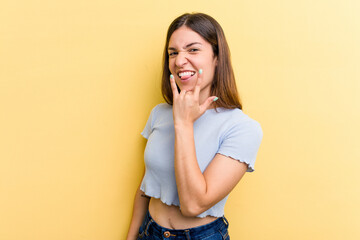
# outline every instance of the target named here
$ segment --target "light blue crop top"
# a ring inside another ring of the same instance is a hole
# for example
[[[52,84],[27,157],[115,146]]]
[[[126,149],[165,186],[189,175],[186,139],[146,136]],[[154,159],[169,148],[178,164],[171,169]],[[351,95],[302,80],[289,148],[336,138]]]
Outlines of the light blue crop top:
[[[262,130],[260,124],[246,115],[239,109],[231,109],[217,108],[217,113],[214,108],[207,110],[194,124],[194,134],[196,153],[199,166],[202,173],[217,153],[227,156],[245,163],[248,165],[247,173],[254,171],[254,165],[257,153],[262,137]],[[145,149],[144,158],[146,171],[140,189],[148,196],[160,199],[164,204],[180,206],[175,177],[174,162],[174,128],[172,106],[166,103],[162,103],[154,107],[146,124],[145,128],[141,134],[147,139],[147,144]],[[224,215],[224,208],[227,196],[205,212],[201,213],[198,217],[202,217],[211,216],[220,217]]]

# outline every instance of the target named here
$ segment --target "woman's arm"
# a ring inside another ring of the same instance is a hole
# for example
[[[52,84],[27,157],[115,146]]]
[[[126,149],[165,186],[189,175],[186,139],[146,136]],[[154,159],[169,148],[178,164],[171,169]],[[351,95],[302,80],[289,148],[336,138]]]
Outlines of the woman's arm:
[[[129,240],[136,240],[138,236],[138,232],[141,225],[148,209],[150,198],[144,194],[144,192],[140,190],[140,186],[135,195],[133,210],[132,218],[129,229],[128,234],[126,239]]]
[[[199,96],[201,81],[200,76],[193,92],[186,92],[182,91],[178,94],[174,78],[170,79],[174,97],[173,102],[173,109],[175,133],[175,174],[182,214],[185,216],[196,216],[210,208],[230,193],[245,173],[247,169],[247,165],[220,154],[217,154],[208,166],[206,170],[202,173],[197,162],[194,138],[194,133],[193,124],[208,108],[215,97],[209,97],[201,106],[199,103]]]
[[[202,174],[198,164],[196,156],[193,132],[192,126],[186,126],[182,125],[175,127],[175,172],[182,214],[186,216],[196,216],[210,208],[229,194],[246,172],[247,168],[247,164],[243,163],[220,154],[217,154]]]

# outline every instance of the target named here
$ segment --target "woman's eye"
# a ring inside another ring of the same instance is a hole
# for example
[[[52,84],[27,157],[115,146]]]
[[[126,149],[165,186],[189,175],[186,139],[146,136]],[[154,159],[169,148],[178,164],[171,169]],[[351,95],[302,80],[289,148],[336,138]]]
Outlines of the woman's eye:
[[[189,52],[196,52],[200,50],[198,49],[193,48],[195,49],[190,49]]]
[[[177,55],[177,52],[170,52],[169,55],[170,57],[173,56]]]

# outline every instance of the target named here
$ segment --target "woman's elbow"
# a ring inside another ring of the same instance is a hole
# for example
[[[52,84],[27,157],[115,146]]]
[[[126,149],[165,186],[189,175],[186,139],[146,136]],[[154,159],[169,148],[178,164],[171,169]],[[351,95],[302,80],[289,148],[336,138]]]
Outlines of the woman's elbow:
[[[188,217],[195,217],[199,215],[200,214],[205,211],[204,209],[197,205],[185,205],[185,206],[180,208],[180,210],[183,216]]]

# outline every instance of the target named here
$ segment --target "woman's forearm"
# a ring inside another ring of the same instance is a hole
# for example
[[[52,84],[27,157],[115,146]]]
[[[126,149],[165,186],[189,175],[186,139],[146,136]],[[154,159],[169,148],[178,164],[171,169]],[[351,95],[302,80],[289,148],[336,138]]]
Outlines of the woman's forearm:
[[[190,216],[194,216],[198,215],[202,200],[206,193],[206,182],[197,162],[194,135],[193,124],[187,124],[175,125],[175,173],[181,209],[183,215]]]
[[[138,232],[141,225],[148,209],[150,198],[146,196],[145,196],[144,192],[140,190],[140,188],[139,187],[135,195],[133,210],[132,218],[129,229],[127,237],[127,240],[136,240],[138,236]]]
[[[193,125],[198,118],[202,116],[212,103],[218,99],[214,96],[210,96],[210,90],[206,91],[200,96],[202,81],[202,71],[200,68],[196,83],[196,84],[193,90],[182,90],[179,94],[175,79],[173,75],[170,76],[170,82],[173,94],[173,116],[175,132],[175,174],[180,203],[180,208],[183,215],[188,216],[196,216],[205,209],[204,204],[206,202],[207,184],[197,162],[194,138],[194,132]]]

